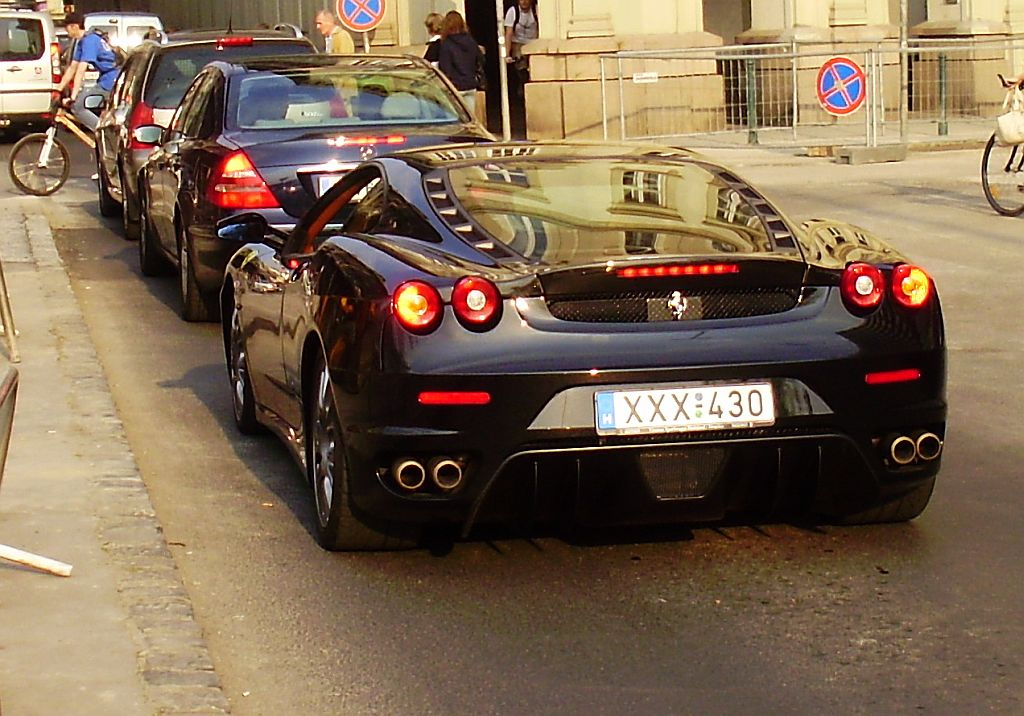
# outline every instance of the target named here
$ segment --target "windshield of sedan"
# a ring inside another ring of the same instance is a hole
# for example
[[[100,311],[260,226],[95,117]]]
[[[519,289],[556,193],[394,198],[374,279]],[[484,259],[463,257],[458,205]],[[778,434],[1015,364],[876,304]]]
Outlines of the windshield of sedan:
[[[515,160],[459,166],[448,171],[452,191],[459,204],[489,235],[526,258],[551,264],[570,262],[607,260],[635,254],[675,254],[760,253],[774,250],[765,225],[746,198],[711,171],[698,163],[663,163],[636,157],[618,157],[589,160]]]
[[[434,74],[423,71],[392,71],[385,74],[351,67],[319,67],[312,69],[252,73],[235,78],[229,91],[228,127],[232,129],[297,129],[331,127],[354,127],[373,125],[406,125],[445,124],[470,121],[462,105]]]

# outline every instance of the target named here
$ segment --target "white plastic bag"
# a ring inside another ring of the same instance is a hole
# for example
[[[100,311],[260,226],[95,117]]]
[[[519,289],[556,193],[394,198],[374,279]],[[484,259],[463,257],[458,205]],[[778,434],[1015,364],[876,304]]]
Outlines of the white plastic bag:
[[[1018,85],[1008,92],[1003,104],[1003,109],[1007,111],[997,117],[996,135],[998,143],[1003,146],[1015,145],[1024,143],[1024,94]]]

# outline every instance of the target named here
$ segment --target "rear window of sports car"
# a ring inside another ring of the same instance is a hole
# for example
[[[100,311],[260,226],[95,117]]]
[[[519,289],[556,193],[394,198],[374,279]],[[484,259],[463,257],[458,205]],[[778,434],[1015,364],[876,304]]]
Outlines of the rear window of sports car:
[[[447,173],[458,204],[492,237],[527,258],[548,263],[597,261],[638,254],[672,254],[761,253],[773,251],[766,226],[747,200],[715,174],[698,164],[661,163],[625,158],[587,160],[506,161],[454,167]]]
[[[309,42],[284,40],[262,41],[257,39],[250,45],[225,46],[220,48],[213,42],[206,44],[192,44],[166,48],[156,56],[145,86],[144,100],[148,105],[160,109],[173,109],[178,105],[189,85],[207,63],[220,60],[242,60],[249,57],[281,55],[307,54],[314,51]]]

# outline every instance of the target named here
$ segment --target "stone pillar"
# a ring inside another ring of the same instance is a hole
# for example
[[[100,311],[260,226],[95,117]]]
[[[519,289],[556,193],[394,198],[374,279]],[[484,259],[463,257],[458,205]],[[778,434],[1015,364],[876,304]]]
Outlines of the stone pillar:
[[[603,0],[567,0],[559,5],[566,6],[565,25],[563,29],[565,38],[609,36],[615,34],[610,4]]]
[[[918,36],[966,36],[1002,34],[1009,32],[1007,4],[1020,5],[1020,0],[960,0],[955,4],[949,4],[942,0],[928,0],[928,20],[911,28],[911,34]]]
[[[819,0],[751,0],[751,28],[737,37],[737,41],[746,44],[796,41],[801,42],[826,42],[830,39],[829,24],[830,3]]]

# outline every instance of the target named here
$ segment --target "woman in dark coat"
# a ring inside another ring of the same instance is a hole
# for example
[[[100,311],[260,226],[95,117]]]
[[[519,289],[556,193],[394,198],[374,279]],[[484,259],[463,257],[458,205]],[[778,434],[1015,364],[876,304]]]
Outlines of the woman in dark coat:
[[[470,34],[462,15],[456,11],[450,11],[445,16],[440,40],[438,67],[448,78],[459,92],[464,102],[474,117],[477,85],[476,71],[481,53],[480,48]]]

